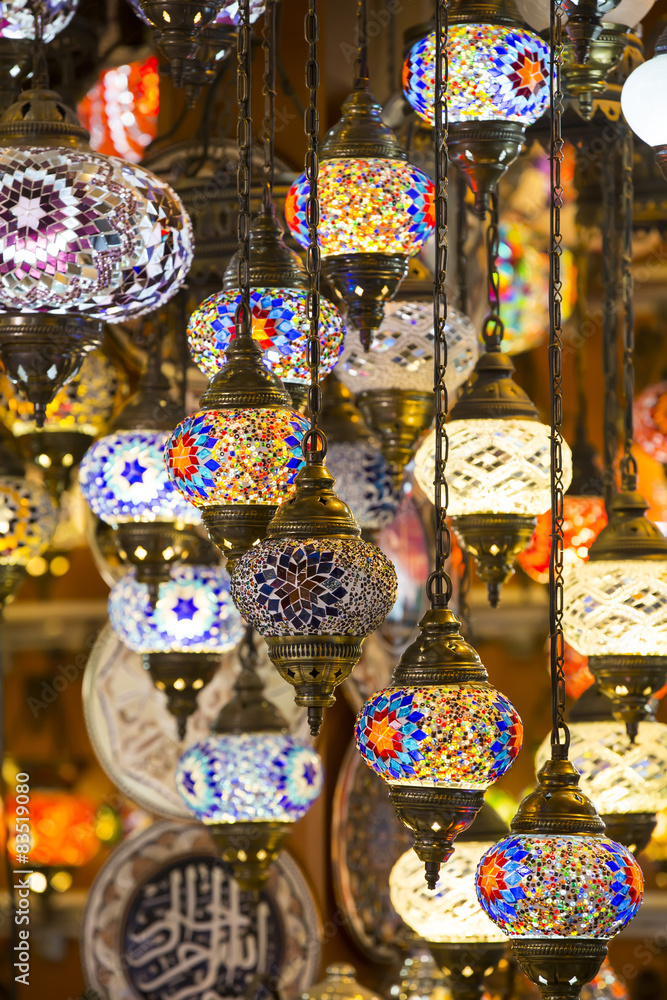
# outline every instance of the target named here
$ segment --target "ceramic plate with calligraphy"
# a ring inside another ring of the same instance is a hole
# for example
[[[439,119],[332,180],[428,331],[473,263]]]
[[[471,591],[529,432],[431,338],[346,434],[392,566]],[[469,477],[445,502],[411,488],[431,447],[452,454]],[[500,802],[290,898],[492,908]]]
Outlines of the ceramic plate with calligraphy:
[[[175,765],[184,747],[209,734],[211,723],[231,696],[233,683],[239,664],[234,653],[222,657],[221,666],[213,679],[199,694],[198,710],[189,718],[185,744],[178,742],[175,718],[168,713],[164,694],[155,688],[147,671],[143,668],[141,655],[126,648],[107,624],[100,633],[91,652],[83,680],[83,705],[88,734],[100,764],[117,787],[142,808],[160,816],[186,820],[192,817],[177,791],[174,779]],[[260,654],[259,673],[265,682],[267,697],[276,703],[286,717],[294,734],[306,736],[308,730],[305,710],[294,706],[292,687],[281,678],[269,660],[265,644],[258,642]]]
[[[81,951],[87,983],[104,1000],[224,1000],[242,997],[254,979],[258,987],[251,996],[269,996],[259,983],[260,975],[276,981],[284,1000],[294,1000],[312,984],[319,971],[322,926],[316,904],[299,866],[285,850],[272,867],[266,889],[256,904],[251,894],[243,893],[216,855],[214,844],[203,825],[161,820],[121,844],[110,856],[91,887],[83,922]]]
[[[389,875],[394,864],[403,853],[413,846],[414,837],[399,821],[389,798],[386,784],[364,763],[353,742],[346,753],[337,783],[334,802],[332,828],[332,857],[335,895],[354,940],[366,955],[374,962],[394,962],[402,956],[400,949],[415,942],[414,936],[395,911],[389,897]]]

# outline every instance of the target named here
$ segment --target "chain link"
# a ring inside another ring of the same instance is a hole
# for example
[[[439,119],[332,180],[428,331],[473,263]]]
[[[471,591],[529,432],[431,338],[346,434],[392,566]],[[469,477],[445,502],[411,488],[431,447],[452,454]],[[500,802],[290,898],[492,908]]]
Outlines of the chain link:
[[[368,43],[367,6],[367,0],[358,0],[357,7],[357,16],[356,27],[357,37],[356,41],[357,45],[357,57],[355,67],[355,80],[354,85],[355,89],[363,89],[369,86]]]
[[[250,0],[241,0],[239,9],[240,19],[238,31],[237,64],[237,86],[238,118],[237,137],[239,158],[237,176],[238,205],[239,205],[237,228],[239,244],[238,277],[240,300],[236,310],[235,323],[239,338],[252,339],[250,301],[250,200],[252,131],[251,112],[251,47]]]
[[[489,220],[486,236],[488,292],[488,302],[489,310],[482,324],[482,335],[487,352],[499,352],[504,333],[504,325],[500,316],[500,280],[497,266],[500,239],[499,226],[498,191],[496,187],[490,195]]]
[[[550,658],[552,689],[552,753],[554,757],[566,757],[569,749],[570,735],[564,718],[566,701],[564,666],[563,608],[564,602],[563,567],[563,509],[564,499],[562,409],[562,253],[561,210],[563,203],[563,190],[561,178],[561,165],[563,157],[562,118],[563,109],[562,72],[563,58],[562,25],[563,8],[560,0],[552,0],[550,21],[551,49],[554,70],[550,83],[551,128],[550,175],[551,194],[550,205],[550,328],[549,355],[551,419],[551,539],[549,574],[550,610]]]
[[[436,0],[435,117],[435,202],[436,248],[433,319],[434,331],[435,462],[435,569],[427,581],[427,591],[432,607],[447,607],[452,594],[452,582],[445,567],[451,551],[451,535],[447,520],[448,492],[446,473],[449,446],[446,424],[448,397],[445,378],[448,358],[446,335],[447,307],[446,278],[448,250],[448,170],[447,146],[448,126],[447,92],[449,72],[447,48],[448,34],[448,0]]]
[[[469,231],[466,201],[466,194],[467,186],[465,178],[462,172],[458,171],[455,178],[456,182],[457,207],[456,274],[457,281],[456,306],[465,316],[468,311],[468,287],[467,283],[468,275],[467,246]]]
[[[622,490],[632,492],[637,489],[637,463],[632,453],[634,433],[633,413],[635,380],[633,359],[634,349],[634,285],[632,271],[632,257],[633,197],[634,193],[633,176],[633,160],[634,144],[631,130],[624,125],[622,139],[622,178],[623,244],[621,262],[621,282],[624,314],[623,365],[623,376],[625,403],[624,424],[624,451],[620,464]]]
[[[263,127],[264,164],[263,208],[267,212],[271,210],[273,201],[274,173],[275,117],[276,85],[276,55],[277,39],[276,22],[277,0],[268,0],[264,16],[262,42],[264,57],[263,95],[265,100]]]
[[[618,401],[617,392],[618,370],[617,344],[618,332],[617,293],[617,263],[618,237],[616,225],[616,162],[615,151],[603,158],[601,174],[602,194],[602,272],[604,295],[603,325],[604,423],[604,466],[605,504],[608,511],[616,491],[615,464],[618,445]]]
[[[318,188],[319,166],[318,152],[319,138],[319,121],[317,98],[320,75],[317,51],[319,35],[319,22],[317,10],[317,0],[309,0],[308,11],[305,20],[305,35],[309,48],[309,57],[306,66],[306,84],[309,94],[309,103],[304,116],[307,145],[305,172],[309,185],[309,192],[306,209],[309,238],[306,263],[309,280],[307,311],[310,327],[307,349],[307,359],[310,375],[310,384],[308,392],[308,408],[310,413],[311,429],[303,438],[303,452],[307,461],[311,461],[317,456],[321,460],[326,453],[326,441],[322,432],[317,426],[322,407],[322,392],[319,382],[320,354],[319,326],[320,318],[320,289],[321,267],[320,250],[318,242],[318,228],[320,212]]]

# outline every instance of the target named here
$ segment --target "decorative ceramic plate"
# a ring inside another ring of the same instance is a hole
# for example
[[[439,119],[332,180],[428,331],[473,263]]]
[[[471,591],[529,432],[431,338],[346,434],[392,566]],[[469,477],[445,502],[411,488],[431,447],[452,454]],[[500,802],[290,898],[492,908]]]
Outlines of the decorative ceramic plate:
[[[185,741],[182,745],[178,739],[175,718],[167,711],[165,695],[154,687],[149,674],[143,667],[141,655],[127,649],[107,623],[100,633],[92,649],[83,679],[83,706],[89,737],[99,762],[115,785],[142,808],[159,816],[188,820],[191,814],[177,792],[174,777],[176,763],[184,747],[209,734],[211,724],[222,706],[231,699],[234,679],[240,666],[234,653],[221,657],[221,666],[210,683],[203,688],[198,698],[198,710],[189,718]],[[257,643],[260,654],[259,673],[266,683],[266,696],[278,705],[290,724],[292,733],[306,737],[308,730],[305,710],[295,707],[292,688],[279,675],[269,660],[264,643]]]
[[[250,893],[243,893],[217,856],[213,842],[202,825],[161,820],[124,842],[112,853],[91,886],[83,922],[81,951],[87,984],[104,1000],[223,1000],[244,996],[267,996],[259,977],[276,982],[284,1000],[294,1000],[311,985],[319,970],[322,927],[315,901],[298,865],[285,850],[271,869],[267,886],[257,904]]]
[[[335,794],[332,827],[332,858],[335,894],[337,902],[345,917],[349,931],[357,944],[372,961],[386,963],[399,961],[403,950],[417,939],[394,910],[389,897],[389,875],[394,864],[403,853],[413,846],[413,835],[403,827],[396,815],[384,783],[364,762],[353,743],[347,751],[338,780]]]

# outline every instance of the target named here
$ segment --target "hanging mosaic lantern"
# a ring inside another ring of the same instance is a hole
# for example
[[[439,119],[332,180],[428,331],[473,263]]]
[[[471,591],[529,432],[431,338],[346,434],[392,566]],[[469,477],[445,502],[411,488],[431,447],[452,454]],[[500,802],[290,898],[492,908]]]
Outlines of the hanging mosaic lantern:
[[[372,535],[393,521],[399,507],[401,496],[390,467],[371,438],[351,395],[336,377],[332,376],[325,381],[322,417],[322,427],[327,437],[327,462],[336,482],[337,492],[351,510],[363,533],[368,532],[367,540],[373,540]]]
[[[0,38],[18,41],[33,41],[35,37],[35,18],[32,5],[30,0],[13,0],[3,4],[0,19]],[[43,43],[48,44],[69,25],[79,6],[79,0],[44,0],[42,17],[43,21]]]
[[[412,457],[415,444],[433,420],[433,364],[434,344],[433,321],[433,279],[423,264],[412,260],[408,276],[402,284],[397,298],[386,304],[384,317],[371,342],[369,350],[365,352],[349,338],[336,371],[341,381],[354,395],[368,425],[381,442],[383,454],[398,477]],[[446,329],[448,358],[446,378],[447,389],[452,397],[473,371],[479,350],[477,333],[466,316],[449,306]]]
[[[34,405],[38,427],[43,423],[46,406],[61,386],[78,371],[83,355],[101,342],[100,319],[122,319],[162,305],[179,289],[191,260],[191,226],[178,197],[162,182],[139,167],[91,152],[88,143],[89,135],[55,92],[38,88],[24,92],[0,119],[0,350],[6,374]]]
[[[381,109],[367,89],[357,89],[344,102],[341,119],[326,135],[319,148],[320,161],[318,187],[321,212],[318,229],[323,272],[346,303],[348,322],[359,330],[362,343],[367,349],[382,321],[385,301],[392,298],[408,269],[409,258],[418,253],[434,231],[434,186],[429,177],[408,162],[407,155],[390,129],[382,123]],[[304,247],[308,246],[306,211],[310,185],[303,173],[290,188],[285,205],[285,216],[293,236]]]
[[[164,447],[174,426],[182,412],[181,406],[173,401],[170,384],[162,374],[159,341],[155,341],[151,350],[147,369],[136,393],[125,405],[113,423],[112,432],[97,440],[86,453],[79,468],[79,482],[82,494],[96,515],[114,528],[120,555],[136,568],[138,581],[149,585],[153,602],[157,599],[159,583],[169,578],[169,568],[172,563],[194,556],[201,549],[202,539],[191,529],[201,521],[197,510],[188,503],[173,486],[164,467]]]
[[[657,822],[657,813],[667,806],[667,725],[651,720],[639,723],[636,739],[630,742],[624,724],[612,718],[612,703],[595,686],[588,689],[572,707],[569,720],[570,738],[570,759],[580,775],[581,788],[594,804],[605,825],[607,836],[621,843],[636,855],[647,846]],[[550,739],[546,738],[536,753],[536,767],[541,768],[550,755]]]
[[[447,107],[448,119],[447,153],[462,172],[475,196],[475,210],[481,217],[486,213],[490,193],[521,150],[525,137],[525,128],[546,113],[549,101],[549,46],[521,21],[512,0],[496,0],[482,7],[457,0],[449,8],[447,45],[448,69]],[[434,124],[435,86],[435,31],[411,47],[403,68],[404,96],[417,114],[430,124]]]
[[[295,495],[278,509],[264,541],[247,552],[238,562],[232,574],[232,596],[242,615],[267,641],[270,658],[282,676],[295,687],[295,704],[306,707],[312,735],[319,734],[324,709],[335,702],[334,690],[348,676],[360,658],[363,638],[375,630],[391,611],[397,595],[397,578],[392,564],[378,548],[360,538],[360,530],[349,508],[333,491],[334,480],[318,456],[297,475]]]
[[[109,599],[109,618],[112,628],[128,648],[143,654],[145,666],[158,689],[166,693],[168,710],[177,719],[180,738],[184,738],[188,718],[196,708],[198,694],[219,667],[221,655],[232,650],[243,639],[244,625],[230,597],[228,574],[217,562],[218,552],[210,545],[197,557],[208,556],[209,562],[174,564],[169,568],[169,580],[161,583],[157,602],[153,608],[147,585],[137,581],[136,569],[132,569],[112,588]]]
[[[250,233],[250,293],[252,316],[252,336],[261,349],[264,364],[283,381],[296,407],[304,405],[309,381],[306,348],[310,327],[307,311],[308,281],[305,268],[299,257],[285,245],[280,224],[273,210],[260,212],[253,222]],[[223,290],[207,298],[192,315],[188,324],[188,342],[192,359],[210,379],[225,365],[228,346],[236,336],[236,310],[241,297],[238,288],[238,252],[232,258],[225,273]],[[334,369],[343,346],[344,328],[338,309],[324,297],[320,299],[320,315],[321,372],[324,376]]]
[[[655,158],[663,173],[667,178],[667,129],[662,105],[656,99],[661,92],[667,75],[667,29],[660,36],[655,46],[653,57],[635,68],[629,75],[623,85],[621,96],[621,105],[623,114],[629,126],[637,136],[654,150]]]
[[[59,496],[69,486],[72,473],[95,438],[106,430],[113,412],[123,393],[126,383],[124,376],[105,354],[97,350],[85,355],[79,374],[69,381],[46,407],[45,421],[43,429],[37,428],[33,405],[22,397],[4,375],[0,375],[0,420],[13,435],[27,460],[35,462],[43,471],[45,479]]]
[[[25,568],[30,561],[45,551],[56,528],[58,517],[58,510],[52,498],[43,487],[25,479],[20,464],[3,453],[0,465],[0,605],[16,593],[25,576]]]
[[[432,890],[437,883],[441,863],[452,857],[454,838],[469,827],[484,802],[484,791],[508,770],[521,748],[523,728],[520,718],[509,701],[488,683],[486,671],[476,651],[460,635],[460,623],[449,609],[430,609],[420,622],[421,635],[403,654],[393,674],[391,686],[369,698],[357,717],[355,732],[357,746],[366,763],[388,784],[390,797],[403,824],[415,833],[415,852],[425,864],[426,883]]]
[[[513,952],[526,976],[539,987],[543,998],[578,998],[581,987],[595,977],[607,952],[607,942],[635,916],[643,898],[644,885],[640,867],[627,849],[604,836],[604,826],[590,801],[578,787],[578,773],[568,760],[551,760],[538,772],[539,787],[524,799],[512,823],[510,836],[497,843],[482,857],[477,870],[477,894],[483,910],[511,940]]]
[[[550,429],[539,421],[536,408],[527,395],[512,379],[514,368],[509,357],[497,351],[483,354],[476,367],[477,380],[468,384],[453,409],[447,426],[448,458],[449,513],[455,530],[475,559],[479,576],[487,585],[490,604],[498,604],[500,585],[510,577],[516,555],[527,547],[535,529],[537,516],[550,508]],[[415,476],[432,503],[434,498],[435,434],[433,430],[419,448],[415,460]],[[570,448],[563,442],[564,485],[568,487],[572,476]]]
[[[568,642],[588,659],[588,664],[602,691],[612,700],[614,717],[627,723],[629,735],[636,734],[638,722],[652,717],[651,696],[662,687],[667,676],[667,657],[664,652],[667,633],[667,540],[645,514],[648,506],[638,492],[620,492],[613,498],[608,523],[590,548],[588,561],[572,571],[565,579],[564,633]]]
[[[276,707],[264,698],[262,682],[257,674],[253,641],[249,636],[241,650],[242,669],[234,685],[234,697],[220,712],[209,737],[187,748],[179,760],[176,775],[177,787],[185,803],[206,826],[219,848],[222,859],[230,864],[241,889],[259,891],[265,882],[271,863],[277,858],[285,837],[291,828],[312,806],[323,786],[323,771],[320,757],[307,743],[288,734],[288,725]]]
[[[428,947],[439,966],[448,978],[453,1000],[475,1000],[483,996],[486,978],[491,975],[505,954],[507,937],[489,918],[481,908],[476,895],[475,878],[477,866],[482,856],[497,840],[508,832],[506,825],[489,805],[485,803],[469,829],[458,836],[455,854],[442,870],[437,887],[433,890],[425,887],[422,866],[413,850],[402,855],[393,867],[389,881],[392,905],[398,914]]]

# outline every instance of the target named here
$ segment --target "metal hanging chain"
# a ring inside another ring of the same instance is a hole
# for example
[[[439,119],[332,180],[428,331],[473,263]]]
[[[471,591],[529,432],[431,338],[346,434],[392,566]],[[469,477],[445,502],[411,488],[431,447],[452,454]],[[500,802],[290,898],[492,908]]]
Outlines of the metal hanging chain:
[[[238,126],[237,135],[239,158],[237,176],[238,203],[239,207],[237,228],[239,244],[238,277],[240,300],[236,310],[235,323],[238,337],[252,341],[250,298],[250,200],[252,132],[251,109],[251,45],[250,0],[241,0],[239,9],[240,21],[238,30],[237,71]]]
[[[357,13],[357,46],[358,52],[355,67],[355,82],[354,86],[355,90],[360,89],[366,89],[369,84],[368,47],[367,4],[367,0],[358,0]]]
[[[32,72],[32,89],[49,89],[49,79],[44,42],[43,40],[44,30],[45,5],[44,0],[30,0],[30,9],[35,23],[35,36],[33,49]]]
[[[504,335],[504,325],[500,315],[500,280],[497,266],[500,239],[499,230],[499,220],[498,191],[496,187],[490,195],[489,220],[486,236],[487,261],[488,299],[489,310],[482,324],[482,335],[486,352],[498,352]]]
[[[436,0],[435,109],[435,203],[436,249],[433,316],[434,336],[435,459],[435,568],[427,582],[427,593],[433,608],[446,608],[452,595],[452,582],[445,568],[451,551],[451,536],[447,521],[448,491],[446,476],[449,443],[446,428],[448,397],[445,378],[447,366],[447,349],[446,332],[447,310],[446,278],[448,247],[448,199],[447,195],[448,173],[447,143],[448,127],[447,92],[449,70],[447,52],[448,28],[448,0]]]
[[[264,16],[262,42],[264,58],[263,94],[265,101],[263,127],[264,165],[263,206],[265,212],[271,211],[273,201],[274,173],[275,119],[276,85],[277,10],[277,0],[268,0]]]
[[[603,325],[604,425],[604,446],[603,450],[605,495],[605,504],[608,511],[616,490],[615,465],[618,443],[618,399],[617,392],[618,370],[617,341],[618,335],[617,292],[617,257],[618,241],[616,227],[616,162],[614,145],[610,154],[603,158],[601,175],[602,193],[602,273],[604,293]]]
[[[562,123],[563,97],[561,77],[563,61],[562,25],[563,8],[560,0],[552,0],[550,16],[551,49],[553,68],[550,85],[551,133],[550,166],[550,264],[549,297],[550,329],[549,352],[551,418],[551,541],[549,575],[550,659],[552,694],[552,729],[551,740],[552,758],[561,759],[566,758],[569,750],[570,734],[564,718],[566,699],[564,664],[563,609],[564,603],[563,568],[563,509],[564,499],[562,409],[562,253],[561,208],[563,204],[563,189],[561,179],[561,165],[563,157]]]
[[[456,307],[466,316],[468,311],[468,298],[467,273],[468,265],[466,249],[469,231],[466,201],[466,191],[467,185],[462,172],[458,171],[456,175],[457,213],[456,269],[457,287]]]
[[[635,379],[633,358],[634,350],[634,304],[633,300],[634,286],[632,271],[632,252],[633,200],[634,191],[633,180],[633,160],[634,144],[631,130],[626,125],[623,130],[622,145],[622,200],[623,222],[623,245],[621,261],[621,282],[624,314],[623,319],[624,330],[623,347],[623,378],[625,402],[624,423],[624,450],[620,465],[622,490],[632,492],[637,489],[637,463],[632,453],[634,434],[633,412]]]
[[[310,375],[310,384],[308,392],[308,407],[310,414],[311,427],[303,439],[303,454],[307,462],[322,461],[326,453],[326,440],[323,433],[317,426],[322,407],[322,392],[319,382],[320,354],[320,342],[319,337],[321,260],[318,239],[318,228],[320,211],[318,189],[319,165],[318,151],[319,139],[319,119],[317,101],[320,74],[317,52],[319,25],[316,0],[309,0],[308,12],[305,19],[305,35],[309,48],[309,57],[306,66],[306,83],[309,93],[309,103],[304,116],[307,145],[305,172],[309,185],[309,192],[306,207],[306,218],[309,235],[306,263],[309,280],[309,288],[307,300],[307,314],[310,324],[309,336],[307,346],[307,359]]]

